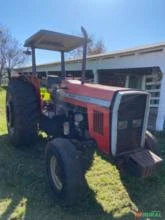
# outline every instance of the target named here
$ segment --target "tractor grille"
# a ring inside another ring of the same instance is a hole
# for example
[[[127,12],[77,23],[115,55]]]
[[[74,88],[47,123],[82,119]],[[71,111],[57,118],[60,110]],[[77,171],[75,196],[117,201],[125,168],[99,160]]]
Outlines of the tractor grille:
[[[104,129],[103,122],[103,113],[98,111],[94,111],[93,114],[93,128],[94,132],[98,133],[102,135],[103,135],[103,127]]]
[[[120,154],[125,152],[134,150],[135,149],[140,147],[141,143],[141,138],[144,119],[144,116],[146,107],[147,95],[145,94],[127,94],[122,96],[120,106],[119,104],[118,116],[117,137],[117,154]]]

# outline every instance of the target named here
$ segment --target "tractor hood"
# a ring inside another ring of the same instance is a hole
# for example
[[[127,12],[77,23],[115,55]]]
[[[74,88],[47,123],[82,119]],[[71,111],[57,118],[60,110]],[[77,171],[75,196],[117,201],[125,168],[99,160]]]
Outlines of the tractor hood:
[[[109,86],[106,86],[98,84],[87,84],[89,83],[81,84],[82,83],[78,80],[67,80],[63,82],[63,84],[66,88],[64,97],[68,100],[65,101],[74,102],[72,101],[80,102],[84,107],[88,104],[93,104],[109,108],[111,104],[112,99],[114,95],[117,91],[127,91],[130,89],[125,88]]]

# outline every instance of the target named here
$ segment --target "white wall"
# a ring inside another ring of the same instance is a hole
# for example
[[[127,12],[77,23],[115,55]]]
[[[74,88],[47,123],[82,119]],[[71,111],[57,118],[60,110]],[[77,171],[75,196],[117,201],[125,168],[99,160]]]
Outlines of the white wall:
[[[102,59],[98,58],[97,60],[91,60],[87,61],[87,69],[94,69],[92,70],[103,69],[122,68],[132,68],[143,67],[160,66],[160,68],[163,64],[165,59],[165,51],[161,52],[156,52],[144,54],[139,54],[131,56],[119,57],[110,58],[106,59]],[[50,64],[43,66],[39,66],[37,67],[37,71],[60,71],[61,69],[60,63],[52,65],[54,64],[48,65]],[[77,62],[77,61],[74,63],[66,63],[66,70],[81,70],[81,62]],[[25,71],[31,71],[31,68],[25,68]]]
[[[164,58],[164,62],[161,66],[161,68],[160,66],[163,76],[161,83],[160,96],[159,106],[157,119],[156,124],[156,130],[158,131],[162,131],[163,129],[163,127],[165,119],[165,60]]]

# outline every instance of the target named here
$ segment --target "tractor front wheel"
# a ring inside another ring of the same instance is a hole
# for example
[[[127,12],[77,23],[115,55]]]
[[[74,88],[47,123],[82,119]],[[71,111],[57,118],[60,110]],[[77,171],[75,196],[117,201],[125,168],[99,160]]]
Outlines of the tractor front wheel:
[[[66,139],[61,138],[57,138],[47,144],[46,151],[46,165],[49,183],[51,188],[59,200],[67,205],[72,205],[78,202],[82,196],[84,188],[84,178],[80,161],[80,158],[75,146],[68,140]]]

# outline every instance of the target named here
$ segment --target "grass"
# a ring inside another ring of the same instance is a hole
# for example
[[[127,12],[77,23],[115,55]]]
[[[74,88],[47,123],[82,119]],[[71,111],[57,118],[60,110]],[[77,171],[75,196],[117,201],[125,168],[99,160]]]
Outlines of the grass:
[[[117,168],[106,160],[104,160],[96,151],[93,155],[91,162],[88,167],[86,174],[88,196],[81,204],[71,208],[61,207],[54,198],[50,190],[45,173],[44,154],[44,143],[40,143],[32,147],[23,150],[17,149],[10,145],[7,135],[5,116],[5,90],[1,88],[0,91],[0,219],[3,220],[9,219],[16,220],[21,219],[30,220],[75,219],[129,219],[135,219],[132,209],[139,209],[143,211],[147,211],[160,210],[163,219],[165,219],[165,174],[165,164],[163,164],[155,176],[149,178],[144,180],[135,178],[120,172]],[[162,152],[162,156],[165,157],[164,147],[165,143],[165,139],[164,135],[159,135],[159,143],[161,146]]]

